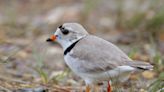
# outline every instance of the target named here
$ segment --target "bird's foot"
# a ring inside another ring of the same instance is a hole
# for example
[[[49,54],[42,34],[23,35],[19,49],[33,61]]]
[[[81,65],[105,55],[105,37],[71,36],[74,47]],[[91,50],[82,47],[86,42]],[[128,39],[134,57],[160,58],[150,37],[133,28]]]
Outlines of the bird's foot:
[[[86,91],[84,92],[90,92],[90,88],[88,84],[86,87]]]
[[[108,83],[107,92],[112,92],[111,85],[110,86],[110,81],[108,81]]]

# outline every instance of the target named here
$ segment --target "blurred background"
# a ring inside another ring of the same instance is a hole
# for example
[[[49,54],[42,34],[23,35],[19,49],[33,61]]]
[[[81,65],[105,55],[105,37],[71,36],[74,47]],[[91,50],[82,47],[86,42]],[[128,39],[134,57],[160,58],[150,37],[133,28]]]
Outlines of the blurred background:
[[[47,90],[55,92],[69,92],[69,90],[73,90],[76,92],[80,92],[84,87],[84,83],[81,78],[72,73],[64,62],[63,57],[63,51],[61,47],[56,43],[52,44],[47,43],[46,40],[50,35],[54,33],[57,27],[66,22],[77,22],[83,25],[87,30],[90,34],[96,35],[109,41],[117,45],[133,59],[148,62],[154,65],[154,71],[146,71],[140,74],[132,74],[129,81],[124,85],[120,87],[116,85],[113,86],[114,92],[162,92],[164,85],[164,0],[0,0],[0,90],[10,91],[29,92],[26,90],[36,90],[32,92],[41,92],[46,89]]]

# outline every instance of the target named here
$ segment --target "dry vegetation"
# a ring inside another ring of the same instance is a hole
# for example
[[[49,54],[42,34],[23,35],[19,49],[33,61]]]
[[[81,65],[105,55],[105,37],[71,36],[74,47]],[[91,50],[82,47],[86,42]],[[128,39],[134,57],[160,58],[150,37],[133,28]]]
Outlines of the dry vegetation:
[[[114,92],[164,92],[164,23],[164,0],[102,0],[98,1],[90,0],[0,0],[0,92],[43,92],[68,92],[71,90],[75,90],[72,92],[81,92],[84,88],[84,84],[82,80],[71,72],[64,62],[63,57],[63,52],[61,48],[58,44],[49,44],[45,42],[46,38],[55,31],[56,27],[65,22],[78,22],[85,26],[85,27],[90,33],[98,36],[103,38],[116,44],[124,51],[133,59],[138,60],[142,60],[150,63],[154,65],[154,71],[147,71],[140,74],[132,74],[128,82],[124,83],[127,85],[113,85]],[[101,90],[102,90],[106,87],[104,86]]]

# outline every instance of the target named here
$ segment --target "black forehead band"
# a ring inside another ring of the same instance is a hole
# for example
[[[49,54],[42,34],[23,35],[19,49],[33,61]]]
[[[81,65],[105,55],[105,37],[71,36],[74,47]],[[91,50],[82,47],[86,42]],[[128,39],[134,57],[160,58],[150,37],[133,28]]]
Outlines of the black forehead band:
[[[62,25],[61,26],[60,24],[59,29],[62,29]]]

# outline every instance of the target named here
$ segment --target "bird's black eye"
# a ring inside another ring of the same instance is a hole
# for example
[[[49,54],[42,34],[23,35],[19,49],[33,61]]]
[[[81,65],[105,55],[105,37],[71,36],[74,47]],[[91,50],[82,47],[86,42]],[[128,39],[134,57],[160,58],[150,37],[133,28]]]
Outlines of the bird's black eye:
[[[61,32],[65,35],[67,35],[69,32],[69,30],[65,29],[61,29]]]
[[[69,30],[65,29],[62,25],[58,27],[64,35],[67,35],[69,32]]]

